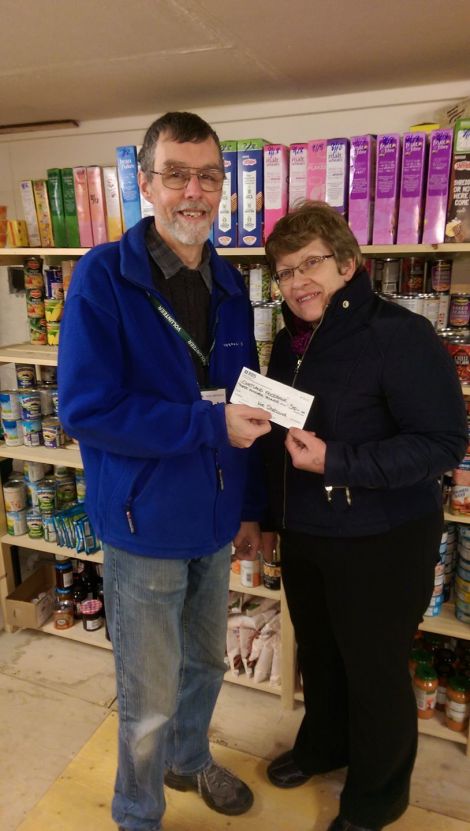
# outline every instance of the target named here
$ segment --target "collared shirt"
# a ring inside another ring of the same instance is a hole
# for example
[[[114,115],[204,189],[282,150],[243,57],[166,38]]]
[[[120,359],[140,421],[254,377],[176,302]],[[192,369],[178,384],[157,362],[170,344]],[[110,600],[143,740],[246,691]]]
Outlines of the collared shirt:
[[[146,232],[146,244],[150,260],[154,285],[162,296],[168,300],[176,320],[192,337],[203,353],[207,354],[210,348],[209,325],[210,303],[210,295],[212,287],[212,276],[210,266],[210,252],[208,244],[204,246],[201,262],[196,269],[187,268],[177,255],[163,240],[152,222]],[[208,373],[192,350],[189,350],[200,386],[208,386]]]

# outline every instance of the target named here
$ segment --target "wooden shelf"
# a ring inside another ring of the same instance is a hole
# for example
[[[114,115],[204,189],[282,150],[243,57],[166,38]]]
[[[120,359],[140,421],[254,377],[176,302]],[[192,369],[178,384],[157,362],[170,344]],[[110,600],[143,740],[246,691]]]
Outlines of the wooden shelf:
[[[100,629],[93,631],[87,631],[84,629],[81,621],[76,621],[74,625],[70,628],[65,630],[59,630],[55,628],[51,617],[38,631],[83,643],[90,645],[112,650],[111,642],[106,639],[104,624]]]
[[[19,446],[10,446],[3,444],[0,447],[0,457],[29,461],[41,462],[46,464],[61,465],[76,468],[82,468],[83,464],[78,446],[73,444],[67,445],[61,448],[50,448],[42,446],[36,447],[31,447],[23,445]]]
[[[17,256],[23,258],[27,256],[52,257],[69,257],[82,256],[90,250],[89,248],[57,248],[20,247],[16,248],[0,248],[0,260],[3,258],[9,258]]]
[[[0,362],[9,363],[9,362],[24,363],[48,366],[57,366],[58,360],[58,350],[56,346],[42,345],[36,345],[29,343],[22,343],[4,347],[0,347]]]
[[[281,595],[280,590],[272,590],[267,588],[263,585],[258,586],[253,588],[242,585],[240,579],[240,575],[231,572],[230,577],[230,582],[229,586],[230,590],[246,594],[263,597],[280,601]]]
[[[455,616],[455,604],[449,601],[443,604],[440,615],[432,617],[425,617],[419,626],[419,630],[451,637],[470,640],[470,625],[458,620]]]
[[[281,686],[274,686],[267,682],[255,683],[252,679],[248,678],[244,672],[237,676],[233,675],[230,669],[224,674],[224,680],[230,683],[269,693],[277,695],[281,695]]]
[[[103,564],[103,551],[100,549],[94,553],[88,555],[83,552],[77,552],[73,549],[58,545],[47,541],[43,538],[32,538],[27,535],[13,535],[5,534],[0,537],[0,543],[13,546],[49,553],[53,555],[58,559],[63,559],[68,557],[94,563]]]
[[[425,244],[419,244],[370,245],[361,246],[362,253],[372,255],[378,255],[382,254],[386,256],[435,254],[447,253],[448,254],[470,254],[470,243],[456,244],[451,243]]]
[[[437,737],[443,739],[467,745],[467,736],[466,732],[459,732],[449,729],[444,722],[444,713],[441,711],[435,711],[434,715],[428,719],[422,719],[418,718],[418,731],[423,734]]]
[[[469,524],[470,522],[470,515],[465,515],[461,514],[453,513],[448,510],[444,510],[444,518],[446,522],[456,523]]]

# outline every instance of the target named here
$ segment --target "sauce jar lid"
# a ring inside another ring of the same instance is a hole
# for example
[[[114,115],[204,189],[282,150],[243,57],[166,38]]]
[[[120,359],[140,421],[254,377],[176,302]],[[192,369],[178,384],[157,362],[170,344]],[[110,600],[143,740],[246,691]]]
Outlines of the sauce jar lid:
[[[95,599],[90,599],[82,602],[81,607],[81,611],[82,615],[95,614],[101,611],[102,607],[102,601]]]
[[[415,672],[415,676],[424,680],[433,680],[437,678],[437,674],[434,668],[430,664],[424,663],[418,663]]]
[[[449,686],[456,691],[461,692],[466,692],[470,691],[470,679],[463,675],[453,675],[449,680]]]

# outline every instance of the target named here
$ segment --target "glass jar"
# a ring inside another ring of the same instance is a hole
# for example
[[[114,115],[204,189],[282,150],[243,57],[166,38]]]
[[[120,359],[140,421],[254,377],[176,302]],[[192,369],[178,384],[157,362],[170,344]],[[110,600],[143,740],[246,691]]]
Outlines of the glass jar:
[[[418,717],[422,719],[427,719],[433,717],[436,704],[438,683],[438,677],[436,672],[432,666],[421,663],[416,666],[413,682],[414,689],[418,711]]]
[[[57,588],[56,591],[54,612],[53,613],[54,627],[59,630],[64,630],[69,628],[74,625],[74,606],[71,588]]]
[[[63,560],[55,562],[56,582],[56,586],[61,589],[70,588],[73,583],[73,565],[71,559],[68,558]]]
[[[449,679],[454,673],[453,666],[449,663],[444,661],[436,665],[436,670],[438,677],[438,685],[435,709],[441,711],[445,711],[447,696],[447,690]]]
[[[446,702],[445,709],[445,725],[456,732],[465,732],[468,726],[470,710],[470,679],[460,674],[450,677],[448,681]]]
[[[94,598],[94,600],[84,600],[81,605],[82,619],[83,626],[86,631],[93,631],[101,628],[104,622],[102,611],[102,602]]]
[[[83,582],[79,579],[76,579],[73,584],[72,591],[72,595],[74,607],[74,616],[75,620],[82,620],[81,604],[87,599],[87,589]]]
[[[411,654],[408,665],[411,677],[413,678],[417,667],[419,664],[432,665],[432,653],[425,649],[420,647],[416,647],[412,649]]]

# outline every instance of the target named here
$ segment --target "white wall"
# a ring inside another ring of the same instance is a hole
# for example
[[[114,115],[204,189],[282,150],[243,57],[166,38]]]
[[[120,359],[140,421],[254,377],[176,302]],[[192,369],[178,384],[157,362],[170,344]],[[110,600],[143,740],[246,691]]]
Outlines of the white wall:
[[[206,108],[192,108],[213,125],[221,139],[261,137],[274,142],[289,143],[323,137],[350,136],[363,133],[404,132],[413,124],[433,120],[435,112],[450,102],[470,95],[470,79],[457,82],[318,98]],[[140,144],[147,127],[160,112],[136,117],[83,123],[79,128],[48,133],[30,133],[0,136],[0,204],[7,204],[10,218],[21,218],[23,214],[18,183],[23,179],[45,177],[48,167],[114,163],[115,147],[121,144]],[[0,270],[0,344],[27,340],[23,303],[7,293],[5,269]]]

